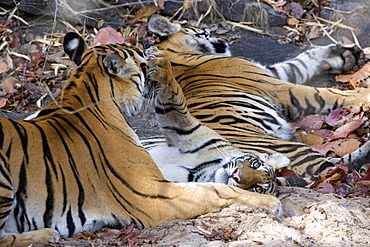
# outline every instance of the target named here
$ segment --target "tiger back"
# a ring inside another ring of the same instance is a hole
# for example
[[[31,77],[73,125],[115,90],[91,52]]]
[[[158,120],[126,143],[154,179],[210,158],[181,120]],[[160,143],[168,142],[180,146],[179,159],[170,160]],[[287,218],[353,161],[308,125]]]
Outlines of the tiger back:
[[[122,227],[133,221],[137,227],[153,227],[173,219],[188,219],[227,206],[261,206],[276,211],[280,211],[280,201],[273,196],[258,194],[221,184],[207,183],[174,183],[166,181],[150,156],[140,144],[137,136],[127,123],[125,118],[126,114],[134,114],[140,108],[148,65],[145,55],[140,48],[119,44],[97,46],[88,50],[78,35],[69,33],[64,40],[65,50],[77,63],[81,62],[70,78],[57,98],[43,109],[35,121],[24,121],[0,118],[0,161],[0,246],[28,246],[34,242],[58,241],[59,234],[69,236],[84,230],[94,232],[105,226]]]
[[[316,73],[322,73],[322,64],[327,63],[332,70],[342,71],[346,64],[355,55],[347,56],[342,54],[351,50],[339,45],[332,45],[316,50],[309,51],[300,57],[273,67],[279,72],[274,73],[262,66],[251,62],[241,57],[228,57],[228,45],[224,40],[210,36],[207,31],[193,28],[182,28],[179,24],[171,23],[165,18],[156,14],[148,19],[148,29],[159,37],[155,45],[161,50],[165,52],[172,65],[174,76],[181,87],[186,98],[189,111],[196,118],[205,125],[214,130],[244,152],[263,153],[279,153],[287,156],[292,161],[288,167],[298,175],[304,177],[315,177],[321,172],[339,162],[346,164],[352,169],[357,169],[369,159],[370,144],[368,142],[358,150],[341,158],[327,159],[304,144],[288,141],[292,134],[292,129],[287,120],[310,114],[320,114],[327,113],[332,109],[365,104],[369,104],[370,89],[360,89],[343,91],[326,88],[316,88],[294,84],[280,80],[276,77],[289,78],[306,78]],[[312,58],[312,67],[299,65],[311,62]],[[295,70],[287,70],[288,66],[299,69]],[[294,76],[301,73],[302,77]]]

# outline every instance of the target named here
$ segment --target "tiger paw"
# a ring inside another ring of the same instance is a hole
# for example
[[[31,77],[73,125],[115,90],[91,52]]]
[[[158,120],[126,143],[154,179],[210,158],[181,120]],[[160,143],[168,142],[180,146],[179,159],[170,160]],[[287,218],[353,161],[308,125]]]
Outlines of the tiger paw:
[[[59,235],[58,231],[55,230],[50,228],[46,228],[42,229],[28,232],[25,232],[21,234],[13,234],[5,235],[5,237],[1,239],[0,240],[0,246],[29,246],[33,244],[34,243],[41,243],[54,242],[59,241]]]
[[[353,73],[362,67],[365,63],[365,55],[363,51],[359,47],[355,45],[349,45],[338,44],[334,45],[330,45],[324,48],[328,48],[327,56],[324,61],[322,68],[330,73],[337,74],[349,73]]]
[[[243,207],[243,205],[255,206],[256,207],[262,207],[266,208],[270,210],[277,215],[281,216],[283,211],[282,208],[281,202],[277,197],[270,195],[262,194],[258,194],[254,192],[249,192],[247,193],[252,193],[247,195],[245,193],[243,194],[247,197],[240,196],[237,204],[240,204],[238,205],[231,205],[234,206]]]
[[[147,76],[150,81],[160,84],[163,86],[168,86],[171,81],[174,80],[172,73],[172,69],[171,65],[164,52],[159,50],[155,47],[154,46],[149,48],[145,51],[145,52],[148,58],[148,63],[149,67],[148,76]]]

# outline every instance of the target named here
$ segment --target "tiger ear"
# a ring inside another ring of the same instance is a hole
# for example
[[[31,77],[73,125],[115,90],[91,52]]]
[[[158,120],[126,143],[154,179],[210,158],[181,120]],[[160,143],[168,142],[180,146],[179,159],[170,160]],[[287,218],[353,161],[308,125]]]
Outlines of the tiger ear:
[[[103,60],[103,63],[109,74],[114,75],[118,75],[122,76],[124,74],[122,74],[124,70],[123,69],[123,63],[122,59],[119,55],[112,53],[110,53],[105,56]]]
[[[68,32],[64,37],[63,46],[64,50],[68,55],[72,61],[73,61],[78,65],[82,64],[81,63],[81,59],[84,52],[88,47],[82,37],[76,33],[72,32]]]
[[[181,25],[176,23],[171,23],[167,18],[157,14],[153,14],[155,15],[150,16],[148,20],[148,27],[149,31],[161,37],[164,36],[168,36],[179,31],[181,29]]]

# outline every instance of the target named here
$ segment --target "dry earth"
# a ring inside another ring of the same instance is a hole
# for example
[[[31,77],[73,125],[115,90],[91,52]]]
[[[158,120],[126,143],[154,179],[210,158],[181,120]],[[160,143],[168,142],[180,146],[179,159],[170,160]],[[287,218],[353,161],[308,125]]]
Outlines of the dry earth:
[[[228,208],[189,220],[176,220],[154,228],[149,228],[142,231],[141,239],[155,239],[150,245],[143,242],[143,246],[210,246],[214,247],[229,246],[319,246],[327,247],[354,246],[370,246],[370,203],[368,198],[342,198],[332,194],[322,194],[308,189],[283,187],[279,189],[292,195],[282,200],[284,212],[282,216],[277,216],[262,208]],[[51,244],[47,246],[124,246],[123,242],[116,239],[103,238],[105,239],[87,240],[66,239],[57,244]]]
[[[290,197],[282,200],[284,211],[283,216],[279,217],[265,210],[252,208],[242,209],[233,209],[229,208],[190,221],[176,221],[168,223],[153,229],[147,229],[143,233],[155,237],[159,246],[255,246],[259,245],[266,246],[370,246],[370,204],[368,198],[362,198],[344,199],[331,194],[320,194],[314,191],[302,188],[292,188],[284,187],[283,191],[291,193]],[[237,240],[227,243],[220,241],[207,241],[203,232],[201,235],[197,225],[209,231],[216,230],[235,229],[231,233]]]

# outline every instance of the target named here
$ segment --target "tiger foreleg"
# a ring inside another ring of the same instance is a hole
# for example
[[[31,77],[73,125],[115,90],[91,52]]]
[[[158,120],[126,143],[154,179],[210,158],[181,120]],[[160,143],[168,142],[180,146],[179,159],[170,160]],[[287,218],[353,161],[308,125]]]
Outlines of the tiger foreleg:
[[[303,84],[307,82],[316,75],[327,74],[353,73],[363,66],[365,62],[365,55],[360,48],[354,45],[333,44],[322,47],[311,49],[299,55],[294,59],[275,64],[267,67],[267,70],[281,80],[295,84]]]
[[[58,231],[55,230],[50,228],[45,228],[43,229],[27,232],[20,234],[7,234],[4,238],[0,239],[0,246],[4,247],[7,246],[21,247],[22,246],[29,246],[35,243],[40,243],[55,242],[59,240],[59,235]]]
[[[28,246],[33,243],[40,242],[46,243],[44,242],[57,241],[59,238],[59,233],[55,230],[47,228],[40,230],[28,232],[20,234],[10,234],[6,232],[7,221],[9,220],[9,216],[11,212],[14,201],[14,191],[12,178],[9,170],[9,166],[8,159],[0,149],[0,246]]]
[[[145,51],[149,58],[149,65],[148,82],[149,86],[153,92],[155,110],[157,119],[166,136],[167,141],[169,145],[178,145],[184,142],[186,137],[180,133],[185,132],[189,134],[200,128],[204,128],[203,132],[211,132],[207,129],[201,123],[192,116],[188,110],[185,97],[180,86],[176,81],[172,73],[172,67],[164,52],[159,50],[155,47],[151,47]],[[218,134],[212,133],[213,136]]]

